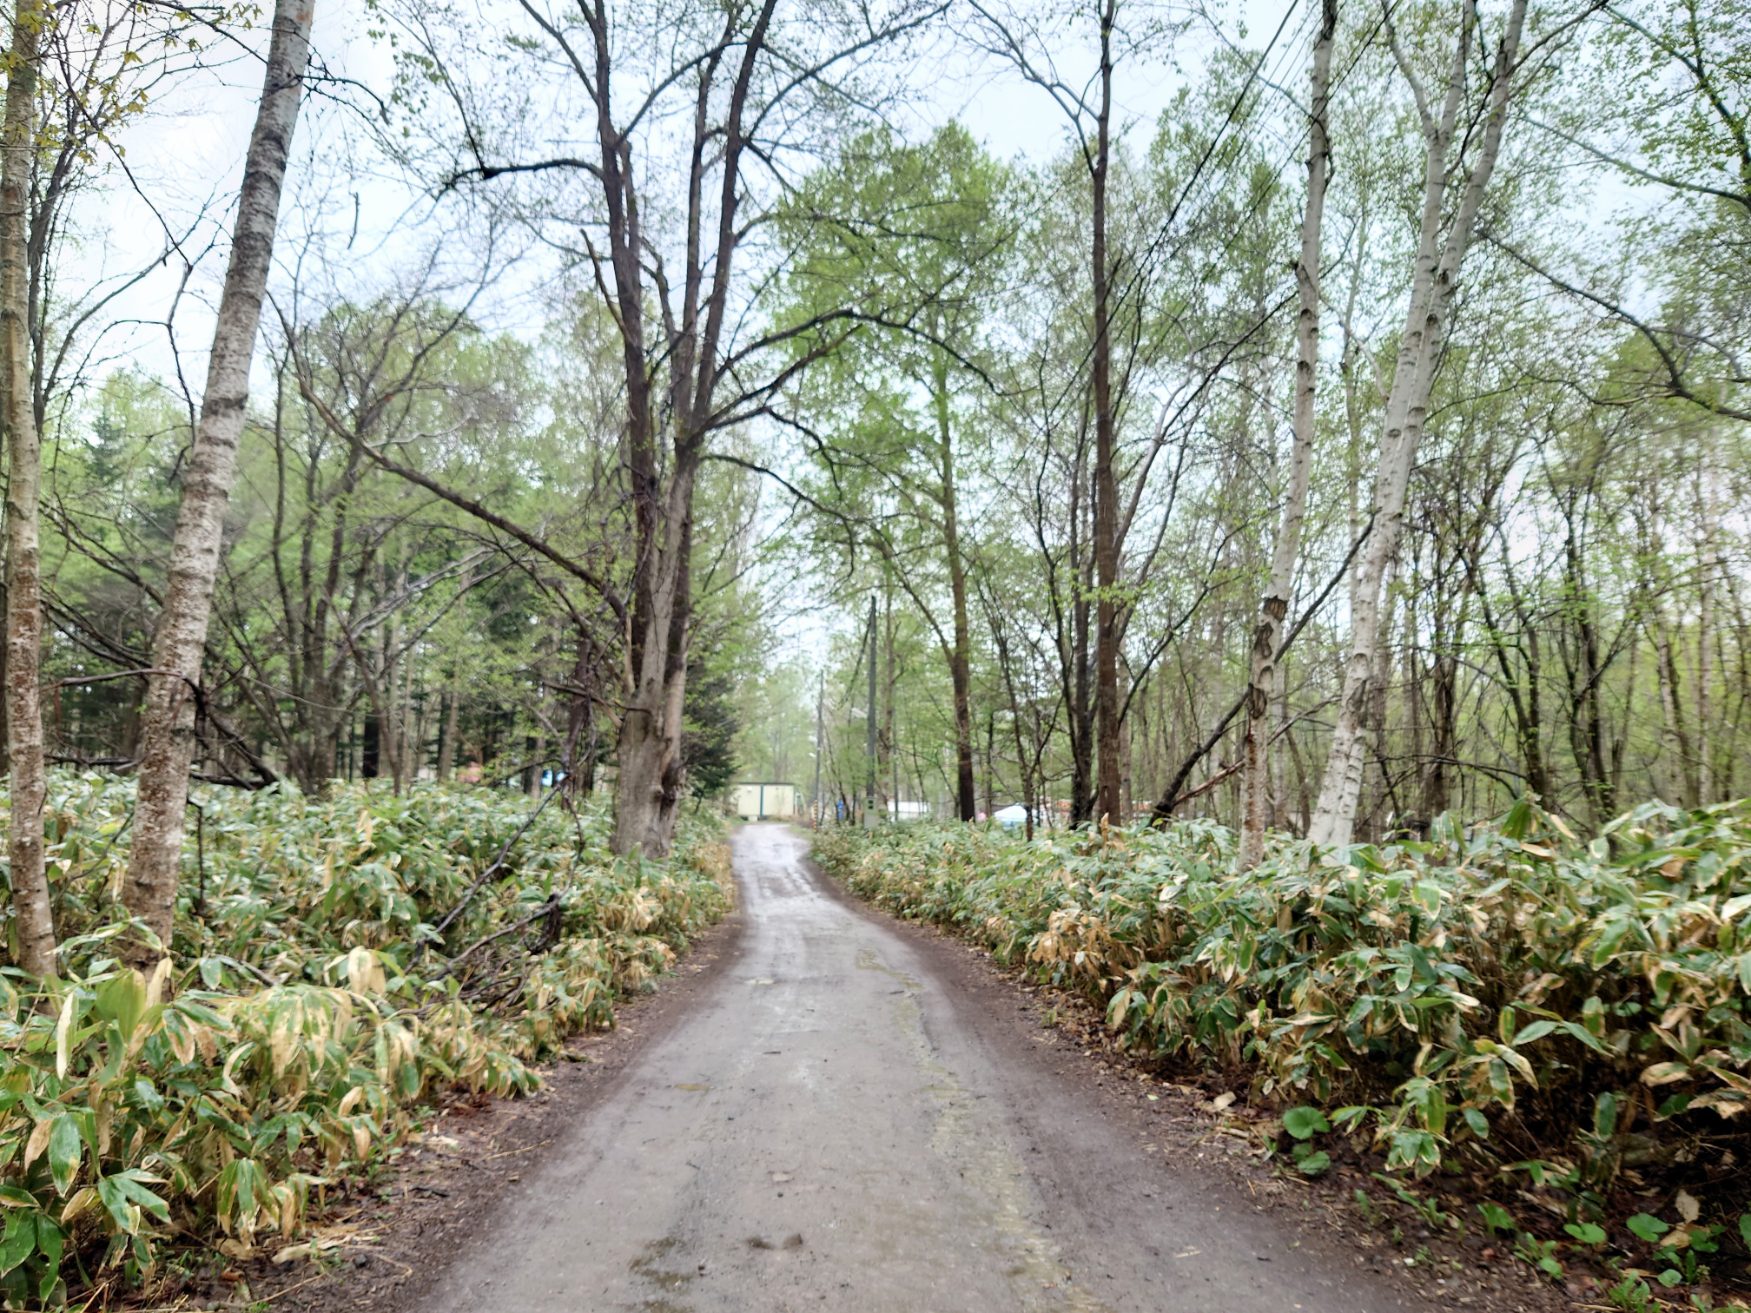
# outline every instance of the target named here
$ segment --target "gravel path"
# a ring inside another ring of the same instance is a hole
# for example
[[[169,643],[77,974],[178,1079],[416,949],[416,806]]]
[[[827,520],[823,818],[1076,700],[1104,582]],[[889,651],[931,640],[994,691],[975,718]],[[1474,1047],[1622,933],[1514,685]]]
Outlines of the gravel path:
[[[800,837],[780,825],[756,825],[739,830],[733,843],[747,926],[737,954],[681,1022],[642,1052],[609,1095],[583,1117],[489,1217],[421,1302],[432,1313],[558,1313],[846,1310],[904,1313],[1070,1310],[1152,1313],[1372,1313],[1424,1307],[1355,1266],[1341,1246],[1285,1232],[1282,1221],[1258,1213],[1215,1175],[1139,1153],[1135,1131],[1109,1121],[1085,1092],[1004,1033],[916,946],[822,888]]]

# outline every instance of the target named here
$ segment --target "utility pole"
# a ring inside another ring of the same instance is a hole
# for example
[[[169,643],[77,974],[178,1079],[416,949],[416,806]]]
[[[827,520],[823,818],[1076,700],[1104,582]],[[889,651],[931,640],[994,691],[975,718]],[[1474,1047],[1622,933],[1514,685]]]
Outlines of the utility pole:
[[[875,825],[877,753],[877,726],[876,703],[877,698],[876,599],[873,592],[869,599],[868,620],[866,738],[867,769],[866,786],[865,827],[871,829]]]
[[[818,677],[814,777],[814,783],[812,799],[812,809],[816,828],[820,827],[824,819],[821,795],[821,785],[823,741],[824,689],[824,674]]]

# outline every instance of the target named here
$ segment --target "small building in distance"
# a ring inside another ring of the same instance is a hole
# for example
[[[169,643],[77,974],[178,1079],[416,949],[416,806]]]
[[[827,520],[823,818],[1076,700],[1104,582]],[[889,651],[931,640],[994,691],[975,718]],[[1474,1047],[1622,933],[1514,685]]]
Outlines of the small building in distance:
[[[738,782],[731,788],[731,804],[733,813],[741,819],[751,821],[774,819],[787,820],[801,818],[806,810],[802,791],[794,784],[783,782],[755,782]]]

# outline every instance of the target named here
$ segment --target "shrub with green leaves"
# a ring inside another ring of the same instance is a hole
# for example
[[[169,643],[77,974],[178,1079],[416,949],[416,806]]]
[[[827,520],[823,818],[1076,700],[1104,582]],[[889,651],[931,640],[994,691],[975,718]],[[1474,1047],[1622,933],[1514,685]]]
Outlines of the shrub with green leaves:
[[[1627,814],[1584,843],[1557,818],[1522,803],[1498,824],[1466,828],[1444,819],[1428,840],[1323,852],[1280,837],[1258,869],[1236,873],[1232,833],[1205,820],[1160,829],[1048,836],[1036,842],[969,826],[825,831],[816,842],[817,858],[855,891],[902,915],[943,923],[1044,979],[1088,994],[1132,1045],[1247,1079],[1259,1095],[1323,1112],[1336,1127],[1373,1136],[1392,1170],[1420,1174],[1465,1163],[1524,1175],[1595,1204],[1625,1166],[1751,1153],[1751,801],[1685,812],[1654,803]]]
[[[582,1029],[612,1025],[614,1000],[666,969],[688,937],[726,911],[733,888],[718,826],[689,817],[671,861],[615,860],[607,852],[605,816],[548,806],[519,837],[532,805],[519,795],[479,789],[418,788],[405,798],[347,788],[319,801],[289,792],[198,791],[201,825],[189,834],[171,971],[147,979],[119,965],[112,948],[125,927],[112,900],[124,862],[132,787],[98,777],[57,776],[45,816],[49,865],[62,941],[60,978],[40,983],[7,968],[0,980],[0,1298],[9,1308],[49,1304],[111,1266],[136,1279],[152,1269],[160,1242],[171,1237],[209,1239],[241,1253],[262,1237],[296,1232],[312,1188],[366,1164],[407,1130],[419,1103],[445,1087],[514,1094],[537,1084],[530,1064]],[[436,926],[459,904],[463,908],[441,935]]]

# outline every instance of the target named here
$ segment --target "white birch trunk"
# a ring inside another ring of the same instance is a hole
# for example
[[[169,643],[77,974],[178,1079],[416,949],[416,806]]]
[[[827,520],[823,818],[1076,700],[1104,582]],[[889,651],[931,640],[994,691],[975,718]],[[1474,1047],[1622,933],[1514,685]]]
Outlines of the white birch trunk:
[[[1711,424],[1703,433],[1698,465],[1698,500],[1701,518],[1699,551],[1700,575],[1697,628],[1696,695],[1698,752],[1698,805],[1706,806],[1713,801],[1715,790],[1711,736],[1713,732],[1712,715],[1713,644],[1715,632],[1715,591],[1722,564],[1719,554],[1719,513],[1718,488],[1722,472],[1715,455],[1715,431]]]
[[[1270,705],[1278,682],[1276,656],[1286,621],[1311,476],[1320,329],[1319,286],[1322,223],[1330,156],[1326,124],[1332,50],[1337,16],[1337,0],[1324,0],[1322,24],[1313,52],[1310,80],[1310,145],[1306,199],[1301,235],[1301,249],[1296,271],[1298,291],[1297,354],[1290,468],[1268,581],[1253,639],[1246,726],[1242,747],[1243,777],[1243,810],[1239,855],[1240,870],[1252,869],[1262,857],[1270,790]]]
[[[44,863],[43,812],[46,790],[46,761],[40,690],[41,632],[39,510],[40,442],[33,404],[27,261],[30,177],[37,144],[35,105],[39,38],[47,17],[37,0],[19,0],[13,23],[0,158],[0,356],[4,369],[6,435],[10,460],[6,505],[6,707],[10,732],[10,813],[8,849],[19,966],[39,977],[55,974],[56,940]]]
[[[1370,535],[1356,573],[1342,695],[1310,835],[1317,843],[1338,846],[1350,843],[1364,776],[1369,690],[1379,643],[1382,583],[1402,532],[1408,483],[1424,428],[1431,389],[1458,277],[1497,158],[1515,71],[1527,0],[1515,0],[1494,62],[1482,134],[1446,239],[1441,240],[1441,221],[1448,190],[1448,153],[1458,138],[1470,43],[1478,21],[1475,0],[1467,0],[1454,60],[1438,120],[1430,117],[1419,87],[1418,100],[1425,118],[1426,164],[1421,226],[1407,313],[1386,408]]]
[[[169,953],[189,779],[195,744],[195,713],[226,510],[246,413],[250,369],[272,253],[282,188],[308,60],[314,0],[277,0],[261,99],[250,140],[198,427],[186,467],[164,601],[154,638],[153,663],[143,716],[141,759],[133,845],[123,891],[125,906],[157,936],[159,947],[136,941],[127,952],[137,965]]]

